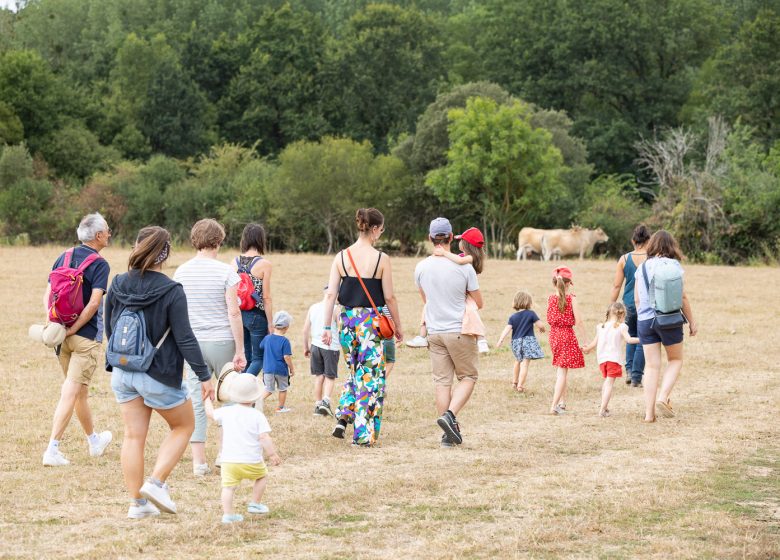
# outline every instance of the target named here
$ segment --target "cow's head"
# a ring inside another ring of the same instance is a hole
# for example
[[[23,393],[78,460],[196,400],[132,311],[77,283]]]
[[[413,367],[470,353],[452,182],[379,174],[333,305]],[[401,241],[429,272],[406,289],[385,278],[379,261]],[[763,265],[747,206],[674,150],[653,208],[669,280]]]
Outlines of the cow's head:
[[[607,242],[609,239],[608,235],[606,234],[602,228],[597,228],[594,232],[594,237],[597,243],[598,242]]]

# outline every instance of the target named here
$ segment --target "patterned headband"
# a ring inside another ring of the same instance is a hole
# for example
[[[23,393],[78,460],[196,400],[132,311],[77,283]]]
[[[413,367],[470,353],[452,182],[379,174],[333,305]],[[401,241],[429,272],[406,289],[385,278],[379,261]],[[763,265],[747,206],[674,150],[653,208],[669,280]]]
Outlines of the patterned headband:
[[[154,261],[154,265],[160,264],[168,258],[170,250],[170,242],[166,241],[162,250],[159,254]]]

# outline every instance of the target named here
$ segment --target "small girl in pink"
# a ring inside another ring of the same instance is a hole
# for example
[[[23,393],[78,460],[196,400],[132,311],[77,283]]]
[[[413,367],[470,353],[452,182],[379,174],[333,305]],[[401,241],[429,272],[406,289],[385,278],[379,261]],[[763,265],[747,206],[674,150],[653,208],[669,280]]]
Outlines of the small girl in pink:
[[[607,417],[611,415],[608,406],[611,397],[615,379],[622,377],[622,369],[621,362],[625,354],[625,344],[638,344],[638,338],[629,336],[628,326],[624,323],[627,311],[625,305],[619,301],[609,305],[606,314],[606,319],[604,323],[597,325],[596,336],[591,343],[583,348],[584,353],[589,353],[596,347],[599,367],[604,379],[602,390],[601,408],[599,413],[601,417]]]
[[[575,296],[571,293],[573,273],[568,267],[562,266],[554,269],[552,281],[557,293],[548,296],[547,321],[550,326],[549,344],[553,355],[553,366],[557,367],[556,383],[550,413],[556,415],[564,414],[565,409],[564,401],[567,391],[567,378],[569,369],[585,368],[584,357],[573,328],[581,324],[581,320]]]
[[[484,237],[481,231],[474,226],[454,238],[460,240],[459,249],[463,252],[459,255],[446,251],[440,246],[434,247],[434,255],[443,256],[460,265],[471,264],[477,274],[481,274],[484,266],[485,255],[484,242]],[[489,352],[489,346],[485,337],[486,330],[479,314],[477,304],[470,295],[466,297],[466,306],[463,318],[461,333],[476,336],[479,352],[484,353]]]

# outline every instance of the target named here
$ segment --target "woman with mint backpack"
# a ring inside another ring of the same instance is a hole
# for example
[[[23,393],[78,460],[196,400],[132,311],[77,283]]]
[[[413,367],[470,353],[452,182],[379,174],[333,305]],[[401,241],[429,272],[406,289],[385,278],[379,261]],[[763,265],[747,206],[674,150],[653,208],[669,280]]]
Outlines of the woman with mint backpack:
[[[682,254],[676,241],[668,231],[660,230],[651,237],[647,245],[647,259],[635,272],[635,304],[638,315],[638,336],[643,347],[645,359],[644,390],[646,408],[644,422],[655,422],[657,410],[663,417],[674,417],[675,413],[671,406],[670,395],[679,376],[683,361],[683,323],[688,322],[690,336],[696,336],[698,328],[683,284],[683,270],[680,264]],[[667,363],[660,389],[657,393],[661,365],[662,345],[666,352]]]

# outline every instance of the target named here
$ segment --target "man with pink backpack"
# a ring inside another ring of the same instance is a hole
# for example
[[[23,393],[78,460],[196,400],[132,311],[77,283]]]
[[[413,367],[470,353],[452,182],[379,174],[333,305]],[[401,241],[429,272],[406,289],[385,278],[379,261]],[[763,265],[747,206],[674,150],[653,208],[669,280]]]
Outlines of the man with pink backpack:
[[[88,402],[88,387],[97,365],[103,333],[102,310],[102,298],[107,289],[110,265],[99,254],[109,243],[111,232],[105,219],[97,212],[84,217],[78,226],[77,235],[82,244],[63,253],[54,264],[43,301],[49,322],[61,323],[66,329],[66,336],[62,344],[56,348],[60,365],[65,376],[59,401],[54,416],[50,442],[43,456],[43,466],[63,466],[70,463],[59,450],[59,444],[72,416],[74,410],[87,436],[90,456],[101,456],[112,439],[111,431],[95,432],[91,413]]]

